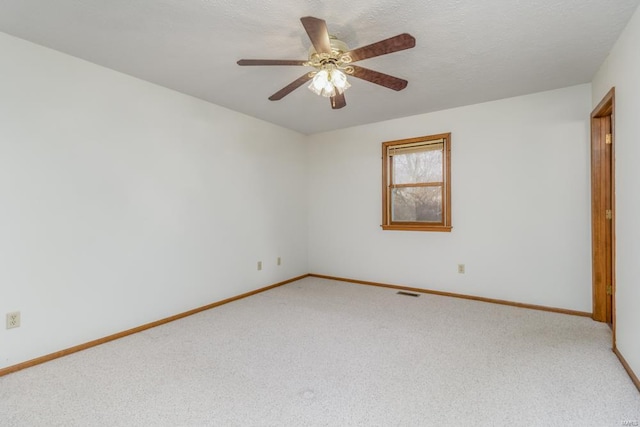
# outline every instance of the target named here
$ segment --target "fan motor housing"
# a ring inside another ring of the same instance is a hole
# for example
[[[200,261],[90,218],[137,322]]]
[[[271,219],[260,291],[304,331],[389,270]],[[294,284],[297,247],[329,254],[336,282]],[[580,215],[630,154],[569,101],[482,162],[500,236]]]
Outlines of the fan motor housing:
[[[319,62],[324,62],[328,60],[332,60],[332,62],[347,62],[342,54],[349,51],[347,44],[333,35],[329,35],[329,39],[331,48],[331,55],[325,54],[318,54],[312,44],[309,50],[309,61],[314,63]]]

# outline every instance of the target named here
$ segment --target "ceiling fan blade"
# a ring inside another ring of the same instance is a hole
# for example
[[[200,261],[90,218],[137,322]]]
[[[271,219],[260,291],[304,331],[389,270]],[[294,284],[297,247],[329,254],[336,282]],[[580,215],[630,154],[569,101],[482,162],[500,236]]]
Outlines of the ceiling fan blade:
[[[276,101],[281,99],[296,89],[304,84],[311,79],[310,73],[307,73],[302,76],[280,90],[274,94],[267,98],[272,101]]]
[[[330,98],[331,104],[332,109],[338,109],[342,108],[346,106],[346,101],[344,95],[345,94],[336,94]]]
[[[372,70],[358,66],[352,65],[353,69],[352,76],[398,91],[404,89],[408,84],[407,80],[401,79],[396,77]]]
[[[415,38],[407,33],[404,33],[366,46],[364,46],[345,53],[347,55],[351,58],[353,62],[399,51],[415,47]]]
[[[307,17],[302,17],[301,21],[317,53],[324,53],[331,54],[331,49],[329,35],[325,21],[314,17],[309,16]]]
[[[281,66],[296,65],[294,66],[300,65],[300,66],[304,65],[306,61],[302,60],[285,60],[253,59],[242,59],[237,61],[237,64],[241,66],[278,66],[283,65]]]

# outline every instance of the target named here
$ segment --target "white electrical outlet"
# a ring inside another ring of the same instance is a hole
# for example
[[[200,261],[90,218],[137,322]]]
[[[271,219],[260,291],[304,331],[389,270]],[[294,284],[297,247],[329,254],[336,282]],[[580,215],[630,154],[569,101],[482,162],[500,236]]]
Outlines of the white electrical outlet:
[[[20,325],[20,312],[11,312],[6,314],[6,329],[10,329],[19,327]]]
[[[465,274],[465,264],[458,264],[458,273],[461,274]]]
[[[281,257],[278,257],[277,260],[277,265],[280,266],[281,264]]]
[[[258,261],[257,264],[257,269],[258,271],[262,270],[262,261]]]

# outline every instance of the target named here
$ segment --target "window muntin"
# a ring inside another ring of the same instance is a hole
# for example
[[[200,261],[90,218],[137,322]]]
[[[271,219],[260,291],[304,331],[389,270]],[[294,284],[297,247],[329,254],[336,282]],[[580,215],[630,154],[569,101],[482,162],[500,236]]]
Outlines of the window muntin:
[[[450,210],[450,134],[441,134],[397,141],[383,142],[383,229],[433,231],[451,231]]]

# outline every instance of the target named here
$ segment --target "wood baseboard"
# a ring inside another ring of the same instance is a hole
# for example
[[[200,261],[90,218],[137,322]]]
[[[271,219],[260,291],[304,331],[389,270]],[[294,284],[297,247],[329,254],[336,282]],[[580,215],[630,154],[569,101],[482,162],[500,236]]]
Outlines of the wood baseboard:
[[[395,289],[451,297],[504,305],[537,310],[552,312],[592,318],[592,313],[566,309],[514,302],[489,298],[454,293],[418,288],[373,282],[315,274],[311,273],[308,276],[357,284]]]
[[[0,377],[5,375],[43,363],[74,353],[108,342],[183,318],[241,299],[293,282],[305,278],[308,274],[300,276],[255,290],[222,300],[178,314],[130,329],[98,339],[53,353],[4,368],[0,369]]]
[[[236,296],[219,301],[197,308],[111,335],[24,362],[0,369],[0,377],[18,371],[111,341],[161,325],[253,295],[308,277],[314,277],[357,284],[395,289],[430,294],[459,298],[491,303],[518,307],[559,313],[587,317],[591,317],[592,313],[521,303],[494,299],[426,289],[380,283],[316,274],[306,274],[291,279]],[[615,348],[614,351],[640,391],[640,382],[622,356]]]
[[[616,355],[629,376],[634,384],[640,393],[640,380],[622,355],[616,347],[614,346],[612,350],[615,355]]]

